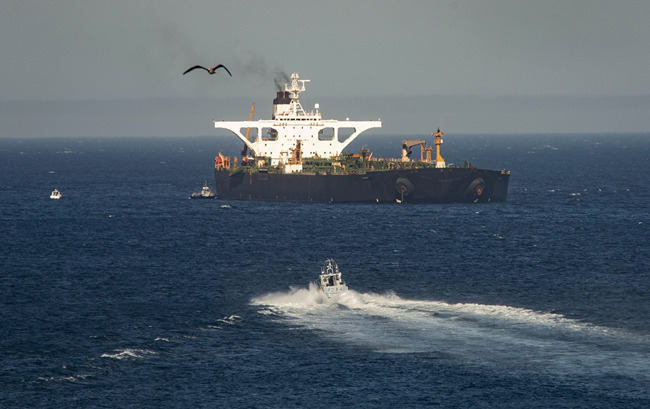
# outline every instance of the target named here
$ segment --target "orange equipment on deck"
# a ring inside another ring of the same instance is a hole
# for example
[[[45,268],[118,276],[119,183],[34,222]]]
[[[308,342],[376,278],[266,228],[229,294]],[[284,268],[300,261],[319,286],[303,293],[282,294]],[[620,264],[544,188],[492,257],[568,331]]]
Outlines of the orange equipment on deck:
[[[438,128],[437,132],[436,132],[432,134],[435,138],[436,152],[436,167],[438,168],[442,168],[446,167],[444,159],[441,157],[440,152],[440,146],[443,142],[442,140],[443,132]]]
[[[219,170],[224,169],[230,169],[230,157],[224,156],[220,151],[217,157],[215,157],[215,169]]]
[[[241,153],[242,157],[242,164],[245,165],[247,161],[247,149],[248,147],[245,143],[243,149]],[[255,105],[253,102],[252,106],[249,121],[252,121],[253,117],[254,109]],[[246,137],[247,141],[249,141],[250,130],[250,126],[247,130]]]

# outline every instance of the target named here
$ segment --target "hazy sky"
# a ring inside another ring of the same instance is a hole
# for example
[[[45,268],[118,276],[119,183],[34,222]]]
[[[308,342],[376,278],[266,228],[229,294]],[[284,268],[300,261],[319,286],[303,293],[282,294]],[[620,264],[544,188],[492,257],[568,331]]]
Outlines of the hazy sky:
[[[396,101],[435,96],[438,101],[445,96],[492,98],[522,98],[522,102],[537,98],[569,98],[592,101],[610,96],[633,107],[647,108],[650,95],[650,0],[562,0],[292,1],[284,0],[262,1],[93,0],[79,1],[1,0],[0,5],[0,101],[52,101],[244,97],[260,104],[269,102],[274,90],[273,79],[280,73],[299,72],[302,78],[311,79],[307,95],[315,101],[340,96],[358,98],[394,96]],[[182,76],[183,71],[194,64],[210,65],[226,64],[234,76],[230,78],[223,71],[211,77],[200,71]],[[638,121],[628,130],[647,131],[650,122],[628,112],[624,123]],[[389,105],[375,116],[390,117]],[[541,131],[523,123],[520,131]]]

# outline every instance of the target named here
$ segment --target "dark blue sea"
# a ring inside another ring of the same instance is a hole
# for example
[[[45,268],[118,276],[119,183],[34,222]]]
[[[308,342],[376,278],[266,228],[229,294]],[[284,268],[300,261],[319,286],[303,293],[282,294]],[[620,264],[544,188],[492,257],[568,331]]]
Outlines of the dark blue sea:
[[[0,139],[0,408],[650,408],[650,135],[579,135],[446,135],[442,153],[448,164],[468,161],[480,168],[511,170],[512,174],[507,203],[440,205],[356,205],[269,203],[187,199],[207,181],[214,189],[213,160],[219,151],[232,155],[242,149],[230,138],[92,138]],[[321,299],[311,285],[328,257],[336,259],[351,290],[333,302]],[[376,156],[397,156],[403,136],[367,138],[353,148],[367,144]],[[54,187],[64,194],[60,201],[48,199]]]

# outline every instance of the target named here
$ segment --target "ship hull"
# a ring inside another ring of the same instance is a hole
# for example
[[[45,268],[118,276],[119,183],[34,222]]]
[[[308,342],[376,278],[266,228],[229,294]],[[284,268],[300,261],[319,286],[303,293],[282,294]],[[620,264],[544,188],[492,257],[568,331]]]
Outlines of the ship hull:
[[[300,174],[280,174],[260,172],[238,172],[233,174],[223,170],[215,170],[216,192],[218,198],[228,200],[243,200],[336,203],[461,203],[484,202],[506,202],[510,174],[505,172],[471,168],[424,168],[369,172],[362,174],[328,175]]]

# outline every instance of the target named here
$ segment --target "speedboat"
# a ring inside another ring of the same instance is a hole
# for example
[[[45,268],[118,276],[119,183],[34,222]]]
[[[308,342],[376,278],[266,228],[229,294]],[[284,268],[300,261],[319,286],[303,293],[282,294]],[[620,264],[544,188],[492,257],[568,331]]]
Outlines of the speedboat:
[[[337,264],[333,259],[327,259],[321,269],[318,284],[319,290],[326,294],[330,298],[334,295],[347,291],[348,287],[342,279],[341,277],[341,273]]]
[[[211,190],[207,184],[207,181],[206,181],[200,193],[194,193],[189,197],[192,199],[198,199],[213,198],[216,196]]]
[[[60,191],[57,190],[59,189],[56,189],[51,193],[50,198],[51,199],[55,199],[57,200],[61,198],[61,196],[62,196]]]

